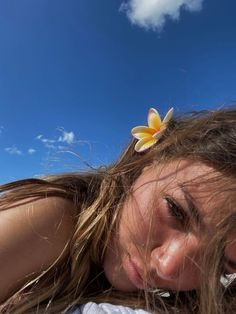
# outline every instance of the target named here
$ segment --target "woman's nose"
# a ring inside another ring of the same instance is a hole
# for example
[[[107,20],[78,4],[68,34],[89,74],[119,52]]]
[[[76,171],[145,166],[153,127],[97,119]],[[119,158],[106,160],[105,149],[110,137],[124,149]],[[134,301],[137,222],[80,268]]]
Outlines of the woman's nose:
[[[151,265],[152,269],[156,271],[158,277],[167,280],[173,280],[179,277],[181,273],[185,270],[195,266],[198,263],[195,260],[199,250],[197,243],[194,240],[184,237],[182,238],[174,238],[166,242],[162,245],[153,249],[151,253]]]

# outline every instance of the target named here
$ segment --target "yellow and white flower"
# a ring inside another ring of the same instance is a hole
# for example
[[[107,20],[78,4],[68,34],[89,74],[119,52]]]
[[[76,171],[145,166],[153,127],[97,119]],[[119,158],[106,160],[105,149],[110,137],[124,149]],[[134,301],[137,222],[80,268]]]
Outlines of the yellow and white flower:
[[[140,126],[134,127],[131,131],[132,134],[138,141],[135,146],[135,150],[138,152],[142,152],[146,150],[155,144],[161,137],[163,133],[166,128],[168,123],[172,117],[174,109],[172,108],[168,111],[163,120],[161,120],[160,116],[157,110],[153,108],[150,108],[148,114],[148,126]]]

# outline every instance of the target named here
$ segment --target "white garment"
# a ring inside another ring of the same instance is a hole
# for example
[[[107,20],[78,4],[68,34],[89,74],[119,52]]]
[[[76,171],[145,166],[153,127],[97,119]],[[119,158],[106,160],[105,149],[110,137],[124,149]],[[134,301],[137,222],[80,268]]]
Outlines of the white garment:
[[[68,314],[117,314],[149,314],[149,313],[141,309],[132,309],[128,307],[118,305],[114,305],[107,303],[103,303],[97,304],[93,302],[89,302],[83,305],[77,307],[79,308],[75,308],[67,313]]]

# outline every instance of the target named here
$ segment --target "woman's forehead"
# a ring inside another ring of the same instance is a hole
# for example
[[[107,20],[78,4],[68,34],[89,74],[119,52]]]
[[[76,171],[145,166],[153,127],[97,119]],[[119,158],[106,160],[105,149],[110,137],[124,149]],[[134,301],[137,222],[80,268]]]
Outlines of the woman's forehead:
[[[216,176],[217,172],[211,167],[201,162],[196,162],[189,160],[182,159],[184,160],[175,160],[167,163],[155,164],[147,168],[145,168],[142,174],[143,178],[143,181],[154,180],[159,183],[163,182],[167,184],[172,184],[170,183],[177,184],[190,185],[195,183],[197,186],[201,183],[206,183],[211,179]]]
[[[187,159],[179,159],[177,160],[173,160],[167,163],[158,165],[156,166],[160,168],[161,173],[165,174],[171,174],[175,173],[178,175],[183,174],[181,173],[187,174],[192,176],[196,176],[199,174],[201,174],[212,171],[213,168],[199,161],[199,162]]]

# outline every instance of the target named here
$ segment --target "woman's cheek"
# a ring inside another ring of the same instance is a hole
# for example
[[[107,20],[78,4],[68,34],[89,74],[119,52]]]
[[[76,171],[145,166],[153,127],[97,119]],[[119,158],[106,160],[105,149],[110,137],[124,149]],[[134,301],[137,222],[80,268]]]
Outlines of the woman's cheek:
[[[165,198],[160,198],[158,202],[159,205],[156,209],[155,215],[153,217],[154,220],[152,224],[153,228],[152,231],[153,239],[156,243],[156,245],[160,246],[170,235],[172,232],[177,230],[176,222],[170,212],[166,201]]]
[[[159,200],[158,205],[159,206],[151,210],[147,216],[146,215],[145,225],[143,229],[145,234],[145,238],[146,244],[150,247],[161,245],[166,233],[169,229],[169,219],[168,214],[164,200]]]

